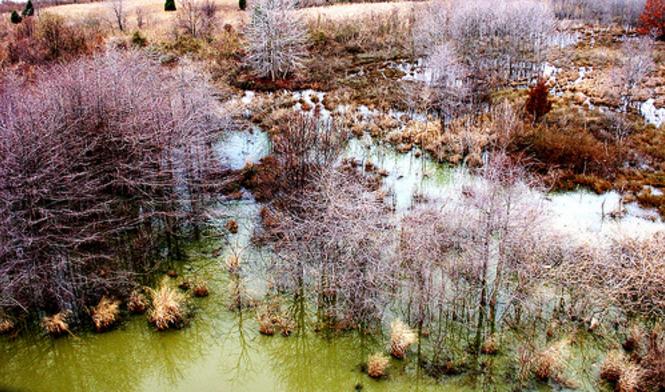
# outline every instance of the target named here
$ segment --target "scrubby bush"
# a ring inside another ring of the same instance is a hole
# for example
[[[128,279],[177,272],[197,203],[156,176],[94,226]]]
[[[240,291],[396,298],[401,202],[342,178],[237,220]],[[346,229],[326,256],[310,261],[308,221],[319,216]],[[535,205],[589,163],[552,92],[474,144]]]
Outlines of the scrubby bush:
[[[95,307],[91,310],[92,319],[95,329],[99,332],[103,332],[115,324],[118,320],[120,312],[120,300],[114,299],[104,296]]]
[[[400,320],[396,320],[391,323],[390,344],[392,356],[398,359],[404,359],[404,358],[409,347],[418,341],[418,337],[415,332]]]
[[[218,7],[212,0],[182,0],[176,15],[175,23],[178,30],[192,37],[210,37],[216,27]]]
[[[187,315],[186,302],[186,298],[176,290],[163,283],[157,290],[150,290],[152,298],[152,303],[151,308],[148,314],[148,319],[150,323],[154,325],[157,330],[162,331],[172,328],[180,328],[186,320]]]
[[[605,0],[601,1],[593,0],[553,0],[551,3],[556,16],[560,19],[576,19],[593,22],[611,23],[613,22],[628,26],[636,26],[641,13],[647,0]]]
[[[526,112],[531,115],[536,122],[538,121],[552,109],[552,104],[549,98],[549,90],[546,82],[544,79],[540,79],[535,85],[531,87],[525,106]]]
[[[267,77],[274,81],[278,78],[284,78],[293,75],[304,67],[304,61],[307,55],[305,25],[297,13],[293,12],[295,5],[295,0],[258,0],[252,3],[250,20],[246,28],[246,36],[248,44],[248,52],[247,61],[258,77]]]
[[[210,150],[215,131],[220,125],[210,106],[213,101],[205,76],[187,64],[170,72],[137,52],[110,52],[68,64],[55,66],[36,73],[31,84],[22,83],[17,77],[4,80],[0,93],[0,185],[0,218],[5,223],[0,228],[0,306],[28,309],[72,310],[76,314],[105,292],[124,298],[134,285],[132,274],[154,266],[160,246],[169,249],[170,257],[177,257],[179,238],[195,234],[203,219],[205,201],[222,177],[216,177],[217,165]]]

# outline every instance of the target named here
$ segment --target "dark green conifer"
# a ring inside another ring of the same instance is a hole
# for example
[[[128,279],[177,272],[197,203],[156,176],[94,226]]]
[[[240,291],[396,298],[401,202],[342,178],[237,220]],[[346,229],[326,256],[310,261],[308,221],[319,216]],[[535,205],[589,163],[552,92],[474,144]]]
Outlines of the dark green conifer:
[[[24,17],[29,16],[33,16],[34,14],[34,8],[32,3],[31,0],[28,0],[22,13],[22,14]]]
[[[11,23],[15,24],[19,24],[22,20],[22,17],[15,11],[14,10],[11,14],[10,19]]]
[[[246,0],[239,0],[239,6],[240,10],[243,10],[243,12],[246,8],[247,3]]]
[[[165,5],[164,7],[165,11],[176,11],[176,7],[175,0],[167,0],[165,1]]]

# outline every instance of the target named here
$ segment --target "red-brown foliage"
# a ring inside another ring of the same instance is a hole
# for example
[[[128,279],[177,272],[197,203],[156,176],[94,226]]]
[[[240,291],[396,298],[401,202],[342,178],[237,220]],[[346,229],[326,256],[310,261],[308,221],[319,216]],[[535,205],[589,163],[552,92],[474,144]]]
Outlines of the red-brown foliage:
[[[538,121],[552,109],[552,104],[549,99],[549,93],[547,84],[544,79],[540,79],[530,90],[525,106],[526,112],[531,115],[536,122]]]
[[[638,32],[645,35],[654,34],[659,39],[665,38],[665,0],[647,0],[644,10],[640,17]]]

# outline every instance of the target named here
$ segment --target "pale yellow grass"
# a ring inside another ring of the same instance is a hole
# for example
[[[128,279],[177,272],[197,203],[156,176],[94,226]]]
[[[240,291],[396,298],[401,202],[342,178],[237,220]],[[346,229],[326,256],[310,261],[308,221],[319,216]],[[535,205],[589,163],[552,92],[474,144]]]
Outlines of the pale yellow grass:
[[[123,0],[123,6],[127,21],[127,31],[137,30],[137,13],[142,13],[144,22],[143,31],[151,35],[168,33],[173,28],[176,12],[164,12],[164,0]],[[61,5],[47,8],[42,11],[62,16],[72,20],[81,22],[95,20],[100,20],[106,25],[116,28],[113,10],[111,1],[89,3]],[[237,27],[247,18],[247,13],[239,10],[237,0],[212,0],[219,6],[218,21],[220,27],[227,24]],[[180,7],[180,2],[176,0],[176,4]]]
[[[318,18],[336,20],[396,12],[402,15],[408,15],[417,4],[412,2],[384,2],[382,3],[371,3],[341,4],[301,9],[297,11],[307,18],[314,19]],[[137,29],[136,12],[142,12],[144,21],[144,31],[152,35],[156,33],[161,34],[169,32],[172,28],[176,12],[164,12],[164,0],[124,0],[123,6],[127,17],[127,30],[132,31]],[[113,10],[111,1],[89,3],[61,5],[47,8],[42,11],[63,16],[70,19],[81,21],[97,19],[102,21],[109,26],[115,26]],[[227,24],[238,27],[248,20],[249,12],[239,11],[237,0],[213,0],[219,7],[219,22],[220,26]],[[177,6],[180,2],[176,1]]]
[[[304,15],[312,19],[321,18],[332,20],[341,20],[351,18],[356,18],[366,16],[373,14],[384,14],[396,12],[402,15],[407,15],[412,12],[417,3],[411,2],[383,2],[379,3],[366,3],[338,4],[326,6],[307,8],[300,10]]]

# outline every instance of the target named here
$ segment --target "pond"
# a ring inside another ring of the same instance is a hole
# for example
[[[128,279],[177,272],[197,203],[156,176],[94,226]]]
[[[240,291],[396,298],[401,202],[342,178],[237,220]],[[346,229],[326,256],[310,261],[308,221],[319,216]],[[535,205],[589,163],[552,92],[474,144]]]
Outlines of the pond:
[[[228,286],[233,282],[225,267],[226,257],[232,253],[241,255],[253,277],[247,284],[252,298],[261,298],[266,288],[261,272],[270,254],[251,245],[250,236],[259,219],[260,205],[245,191],[243,199],[221,205],[213,215],[221,228],[229,217],[239,222],[239,233],[215,239],[204,246],[190,249],[188,263],[176,266],[180,275],[207,279],[211,292],[208,298],[192,299],[195,314],[189,325],[181,330],[158,333],[149,326],[144,316],[129,316],[114,330],[101,334],[83,332],[57,339],[25,334],[15,339],[0,336],[0,390],[21,391],[259,391],[418,391],[513,390],[508,378],[491,379],[471,373],[435,380],[422,372],[413,353],[402,361],[391,359],[388,378],[378,381],[368,377],[360,367],[369,354],[387,351],[388,341],[385,336],[369,337],[350,332],[328,336],[313,331],[311,324],[314,315],[303,316],[299,331],[288,337],[260,335],[254,310],[231,311]],[[369,137],[350,141],[344,156],[371,162],[386,171],[385,186],[390,193],[388,199],[398,211],[405,211],[412,205],[414,193],[433,199],[447,195],[459,179],[470,176],[464,169],[441,165],[416,152],[398,153],[390,146],[373,142]],[[565,231],[592,239],[626,233],[647,235],[665,227],[660,218],[634,205],[629,205],[623,218],[611,220],[605,215],[620,203],[620,194],[595,195],[586,192],[540,195],[551,214],[552,223]],[[259,129],[231,133],[214,149],[221,161],[234,168],[240,168],[248,162],[256,162],[270,151],[270,139]],[[590,369],[600,350],[580,350],[575,357],[596,356],[583,367],[571,362],[572,369]],[[595,375],[586,373],[581,390],[593,390]],[[177,279],[170,279],[167,284],[176,285]],[[550,390],[550,386],[544,384],[537,387]],[[212,250],[222,248],[217,256]]]

